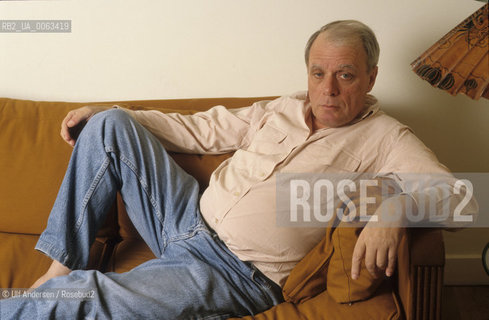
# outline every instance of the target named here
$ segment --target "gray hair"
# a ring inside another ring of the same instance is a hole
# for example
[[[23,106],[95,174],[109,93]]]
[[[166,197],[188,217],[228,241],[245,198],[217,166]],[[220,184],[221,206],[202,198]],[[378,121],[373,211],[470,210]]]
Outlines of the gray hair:
[[[361,41],[367,55],[367,67],[369,72],[378,64],[380,49],[375,34],[367,25],[355,20],[338,20],[330,23],[324,26],[313,34],[308,41],[305,50],[305,61],[307,66],[309,63],[309,56],[312,45],[319,35],[325,32],[328,32],[328,37],[331,37],[335,41],[343,41],[348,42]]]

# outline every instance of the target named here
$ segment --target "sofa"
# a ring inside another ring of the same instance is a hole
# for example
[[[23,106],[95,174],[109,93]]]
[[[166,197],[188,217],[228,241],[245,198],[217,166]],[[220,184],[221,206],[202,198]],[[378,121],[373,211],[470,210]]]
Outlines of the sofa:
[[[45,225],[69,160],[72,148],[61,139],[59,135],[61,121],[68,111],[87,104],[110,105],[116,104],[131,109],[156,109],[165,112],[191,113],[206,110],[215,105],[223,105],[229,108],[247,106],[256,101],[270,98],[235,98],[123,101],[96,103],[46,102],[0,98],[0,288],[27,288],[46,271],[51,261],[33,248]],[[247,319],[440,319],[444,256],[443,240],[440,230],[424,229],[410,229],[401,241],[396,272],[391,278],[372,280],[363,266],[359,282],[352,281],[349,276],[348,258],[360,230],[351,229],[348,244],[341,253],[336,246],[333,230],[325,230],[325,237],[295,268],[285,284],[283,291],[285,302],[271,309]],[[122,201],[119,196],[110,210],[106,223],[99,232],[91,250],[89,269],[97,269],[106,272],[125,272],[154,256],[133,227],[125,211]],[[195,177],[202,188],[206,188],[211,172],[224,160],[233,154],[211,155],[194,155],[173,153],[172,156],[180,166]]]

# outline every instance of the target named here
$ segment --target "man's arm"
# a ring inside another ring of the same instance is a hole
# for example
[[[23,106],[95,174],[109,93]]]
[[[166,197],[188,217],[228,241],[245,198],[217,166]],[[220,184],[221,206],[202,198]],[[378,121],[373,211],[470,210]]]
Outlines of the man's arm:
[[[362,260],[365,259],[365,265],[370,274],[376,278],[380,277],[385,272],[386,276],[390,277],[394,272],[396,264],[398,247],[401,239],[405,233],[405,229],[401,220],[388,222],[386,221],[380,222],[368,222],[362,231],[359,236],[353,252],[352,263],[351,276],[354,280],[358,279],[361,267]],[[406,208],[406,202],[410,200],[408,195],[404,194],[400,194],[387,199],[382,202],[376,212],[390,212],[394,210],[399,210],[399,208]],[[376,213],[374,216],[378,219],[379,215]],[[405,211],[400,215],[405,216]]]
[[[467,190],[462,190],[458,193],[454,192],[457,181],[444,165],[439,163],[435,156],[408,128],[403,127],[386,146],[387,150],[384,165],[378,172],[394,176],[401,187],[402,193],[383,201],[376,212],[379,222],[369,222],[362,231],[357,241],[353,254],[351,275],[353,279],[358,279],[361,262],[365,258],[366,269],[374,276],[380,276],[384,271],[387,276],[391,276],[394,272],[397,256],[398,245],[404,233],[408,220],[408,214],[412,217],[422,214],[423,219],[417,223],[426,223],[430,216],[444,217],[446,205],[450,204],[451,211],[445,221],[438,221],[437,226],[450,226],[449,222],[453,220],[453,204],[461,203],[466,196]],[[472,197],[466,205],[460,214],[463,216],[475,218],[478,211],[477,201]],[[382,221],[381,215],[394,211],[399,219],[392,221]]]
[[[167,150],[176,152],[204,154],[219,154],[233,151],[246,147],[250,140],[250,135],[257,131],[256,122],[266,114],[268,106],[268,101],[255,102],[252,106],[235,109],[228,109],[223,106],[216,106],[206,111],[188,115],[177,113],[165,113],[155,110],[141,110],[137,111],[121,108],[158,138]]]
[[[61,123],[61,137],[69,144],[74,146],[78,134],[83,127],[84,123],[97,113],[116,107],[126,112],[158,138],[167,150],[186,153],[211,154],[216,154],[230,152],[246,146],[249,141],[249,135],[256,131],[257,122],[268,112],[268,101],[255,102],[252,106],[235,109],[228,109],[222,106],[216,106],[204,112],[199,112],[192,115],[185,115],[177,113],[165,113],[155,110],[131,110],[114,106],[86,106],[70,111]]]

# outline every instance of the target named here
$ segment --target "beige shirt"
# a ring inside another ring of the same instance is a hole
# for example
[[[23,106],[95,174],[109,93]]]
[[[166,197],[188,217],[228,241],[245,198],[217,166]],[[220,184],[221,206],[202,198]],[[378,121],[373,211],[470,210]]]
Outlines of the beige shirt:
[[[415,183],[404,183],[410,173],[442,174],[444,183],[453,184],[453,178],[446,168],[438,162],[435,156],[412,132],[409,128],[382,112],[374,96],[368,96],[365,111],[347,126],[323,129],[313,132],[309,126],[311,109],[306,99],[306,93],[302,92],[294,95],[282,97],[275,100],[258,102],[249,107],[234,109],[217,106],[194,115],[164,114],[158,111],[126,111],[156,136],[168,150],[187,153],[214,154],[236,151],[234,155],[219,166],[211,176],[209,187],[204,192],[199,203],[203,217],[230,249],[243,261],[250,261],[267,276],[281,285],[297,262],[324,236],[324,228],[278,227],[276,220],[276,173],[283,172],[299,173],[306,172],[328,173],[333,172],[366,172],[390,175],[394,174],[404,190],[416,200],[425,190]],[[450,195],[439,191],[437,197],[440,203]]]

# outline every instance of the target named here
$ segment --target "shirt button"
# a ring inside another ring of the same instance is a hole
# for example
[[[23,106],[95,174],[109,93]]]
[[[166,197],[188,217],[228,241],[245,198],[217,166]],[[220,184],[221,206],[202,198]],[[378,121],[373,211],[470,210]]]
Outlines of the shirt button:
[[[237,197],[241,194],[239,192],[235,192],[232,194],[236,197]]]
[[[219,221],[219,219],[217,218],[215,218],[214,221],[217,225]]]
[[[260,175],[260,177],[264,177],[266,174],[263,172],[261,172]]]

